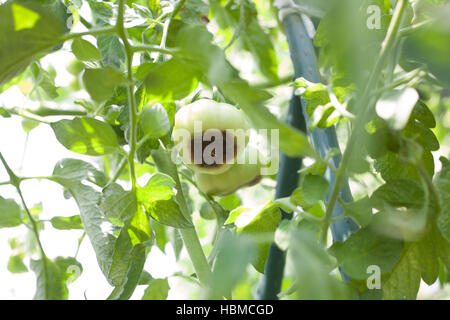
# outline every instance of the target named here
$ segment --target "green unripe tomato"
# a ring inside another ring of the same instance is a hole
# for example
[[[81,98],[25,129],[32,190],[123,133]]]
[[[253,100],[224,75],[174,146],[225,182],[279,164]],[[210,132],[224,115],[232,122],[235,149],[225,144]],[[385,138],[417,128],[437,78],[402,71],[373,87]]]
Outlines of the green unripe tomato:
[[[209,195],[213,195],[224,196],[234,192],[243,187],[255,185],[261,180],[261,164],[259,158],[259,152],[256,164],[246,162],[242,164],[240,160],[244,157],[248,158],[249,151],[258,151],[249,145],[245,150],[245,152],[239,157],[238,162],[234,164],[225,172],[218,174],[206,174],[197,172],[195,176],[198,188],[205,193]]]
[[[237,157],[243,152],[248,142],[248,130],[250,126],[245,115],[239,110],[231,105],[224,103],[220,103],[207,99],[200,99],[180,109],[175,116],[175,121],[172,136],[177,146],[177,150],[185,163],[195,171],[198,172],[212,174],[218,174],[227,171],[234,162]]]

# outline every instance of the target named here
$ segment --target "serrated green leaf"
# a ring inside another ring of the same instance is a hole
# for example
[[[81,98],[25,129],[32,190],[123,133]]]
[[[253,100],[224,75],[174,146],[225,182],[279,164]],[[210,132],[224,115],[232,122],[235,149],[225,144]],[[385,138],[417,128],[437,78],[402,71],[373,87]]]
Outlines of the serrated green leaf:
[[[153,279],[153,278],[150,273],[146,272],[148,271],[143,270],[140,277],[138,284],[139,285],[149,285],[149,284]]]
[[[450,160],[441,157],[442,169],[437,176],[434,183],[439,194],[440,200],[441,212],[438,218],[438,227],[441,233],[446,240],[450,242]]]
[[[165,174],[159,172],[152,175],[146,185],[137,189],[137,193],[138,201],[145,205],[149,203],[161,200],[168,200],[172,198],[175,194],[173,190],[175,183],[173,179],[169,176]]]
[[[146,257],[146,253],[145,246],[140,244],[133,247],[131,251],[129,267],[125,276],[122,283],[114,288],[113,292],[108,296],[108,300],[126,300],[130,298],[139,282],[140,277],[143,269]]]
[[[169,292],[170,288],[168,281],[165,277],[164,279],[153,279],[149,285],[145,290],[143,295],[142,300],[166,300]]]
[[[40,123],[37,121],[29,119],[23,119],[22,122],[22,127],[25,132],[28,133],[39,125]]]
[[[23,262],[23,256],[21,255],[11,255],[8,261],[7,268],[11,273],[15,273],[15,274],[28,272],[28,268],[26,266]]]
[[[5,199],[0,196],[0,228],[5,228],[18,226],[22,224],[21,215],[21,209],[19,205],[12,199]]]
[[[233,194],[228,195],[220,198],[219,201],[220,206],[224,209],[229,211],[233,210],[242,204],[242,200],[241,199],[237,194],[233,193]]]
[[[80,217],[87,235],[92,245],[96,255],[98,263],[105,277],[107,277],[111,266],[116,238],[112,232],[113,228],[112,225],[102,213],[99,207],[101,197],[101,193],[82,183],[86,181],[90,174],[95,171],[92,166],[80,160],[66,159],[57,163],[53,172],[53,180],[59,183],[70,192],[76,201],[80,211]],[[81,172],[76,169],[81,168]]]
[[[194,25],[201,25],[205,24],[209,11],[209,5],[202,0],[192,0],[187,2],[186,2],[184,6],[182,11],[180,12],[180,16],[183,22]]]
[[[373,206],[379,209],[384,208],[384,203],[387,203],[392,206],[397,207],[421,208],[425,200],[423,191],[419,185],[413,181],[408,179],[393,179],[387,181],[384,185],[380,186],[371,196],[371,201]]]
[[[66,283],[66,279],[65,271],[62,271],[58,266],[58,265],[51,260],[47,259],[45,264],[47,272],[44,271],[44,264],[42,260],[31,260],[30,264],[31,268],[36,274],[36,292],[33,299],[38,300],[64,300],[68,298],[68,291]]]
[[[172,199],[168,200],[161,200],[152,202],[144,203],[144,206],[148,214],[159,223],[176,228],[188,228],[192,227],[192,223],[185,218],[182,213],[177,203]]]
[[[106,217],[112,217],[120,220],[121,221],[127,221],[131,219],[135,213],[137,209],[137,205],[135,195],[130,191],[125,191],[118,183],[114,183],[107,186],[103,191],[102,202],[101,200],[100,208]]]
[[[418,101],[413,111],[413,116],[416,120],[420,121],[423,125],[429,128],[435,128],[436,126],[436,121],[434,116],[432,112],[428,107],[423,101]]]
[[[75,281],[77,277],[78,277],[82,274],[83,270],[82,266],[75,258],[71,257],[63,257],[59,256],[54,259],[54,262],[58,267],[60,269],[64,279],[66,280],[70,280],[71,282]]]
[[[304,176],[301,183],[302,193],[304,199],[308,204],[313,205],[319,201],[324,199],[327,193],[328,193],[329,185],[328,181],[324,177],[317,175],[309,174]]]
[[[89,63],[90,66],[95,66],[95,62],[99,60],[102,58],[99,50],[91,43],[81,38],[77,38],[72,42],[71,49],[73,53],[77,59],[83,62]]]
[[[74,152],[94,156],[104,155],[118,150],[118,142],[116,134],[110,125],[104,122],[91,118],[85,117],[83,118],[75,118],[71,120],[66,120],[66,119],[51,123],[51,126],[59,142],[68,149]]]
[[[4,84],[23,72],[32,61],[35,56],[41,53],[46,53],[56,45],[65,31],[65,26],[54,12],[45,8],[41,4],[33,2],[17,1],[9,1],[0,6],[0,85]]]
[[[139,123],[144,135],[149,138],[159,138],[163,136],[169,132],[171,125],[169,118],[165,109],[161,104],[155,104],[148,107],[143,112],[140,118]]]
[[[112,96],[116,87],[126,84],[127,80],[123,74],[116,69],[111,66],[106,66],[106,67],[94,69],[86,69],[82,77],[83,82],[86,89],[94,101],[102,102],[106,100]]]
[[[278,64],[274,46],[270,37],[261,26],[255,16],[246,27],[244,31],[241,35],[244,45],[251,53],[255,59],[258,66],[262,73],[268,78],[276,82],[278,78]]]
[[[372,212],[370,199],[367,197],[358,200],[350,203],[342,203],[344,210],[344,214],[350,217],[356,221],[360,227],[364,227],[368,225],[371,221],[373,216]]]
[[[196,69],[182,60],[174,58],[152,68],[147,75],[145,82],[148,102],[152,103],[177,100],[184,98],[190,94],[198,85],[198,81],[196,77]]]
[[[53,172],[52,179],[61,184],[65,186],[75,185],[83,180],[89,180],[101,187],[104,187],[108,181],[104,173],[95,168],[92,164],[78,159],[72,159],[68,158],[60,160],[56,165]]]
[[[434,11],[430,13],[433,18],[433,22],[426,27],[413,33],[405,39],[403,50],[403,55],[409,60],[413,62],[418,62],[426,65],[428,70],[446,87],[450,87],[450,64],[447,58],[450,54],[450,43],[449,30],[447,22],[447,18],[450,7],[447,3],[434,7]]]
[[[418,183],[421,183],[420,176],[418,171],[416,167],[412,164],[406,163],[400,160],[398,154],[389,151],[386,155],[377,159],[376,160],[374,165],[376,170],[380,173],[383,179],[387,181],[394,179],[406,179],[413,180]],[[429,175],[432,176],[434,173],[434,160],[431,151],[425,150],[422,155],[421,163],[424,167]]]
[[[440,146],[437,138],[433,132],[428,128],[421,123],[417,121],[410,121],[403,131],[402,131],[406,137],[410,138],[422,146],[425,150],[436,151],[438,150]]]
[[[116,35],[100,35],[97,39],[97,45],[101,53],[102,58],[102,62],[104,65],[111,66],[117,69],[121,69],[122,64],[125,62],[125,52],[124,48],[122,44]]]
[[[83,229],[83,226],[79,215],[73,215],[75,216],[63,217],[58,216],[50,219],[50,222],[55,229],[62,230]]]
[[[420,265],[421,276],[425,283],[431,285],[437,280],[439,273],[439,248],[436,244],[438,241],[435,234],[437,231],[433,226],[429,226],[424,234],[420,240],[416,243],[417,253]]]
[[[317,300],[336,299],[350,299],[350,291],[344,282],[338,280],[329,274],[332,269],[335,268],[335,263],[332,258],[319,243],[317,238],[317,234],[305,228],[300,231],[294,232],[288,251],[292,260],[294,267],[294,275],[298,284],[302,284],[297,287],[297,297],[301,299]]]
[[[209,203],[207,202],[203,202],[200,207],[199,212],[200,216],[204,219],[207,220],[211,220],[215,219],[215,214],[213,209]]]
[[[335,256],[346,274],[353,278],[362,280],[368,278],[367,268],[372,265],[378,266],[383,274],[391,271],[397,261],[399,260],[403,245],[401,241],[389,238],[381,235],[369,229],[362,229],[352,234],[343,242],[335,242],[329,249],[330,253]]]
[[[230,219],[225,223],[228,223],[234,219],[234,223],[236,226],[238,234],[246,235],[254,238],[257,248],[256,257],[251,261],[257,272],[264,273],[264,268],[271,242],[273,241],[274,233],[281,219],[281,213],[277,205],[270,202],[264,206],[240,211],[237,217],[233,212],[238,212],[237,209],[230,214]]]
[[[149,222],[152,229],[154,232],[155,242],[158,248],[163,252],[165,252],[165,248],[170,239],[169,240],[169,235],[167,229],[164,225],[160,224],[153,220]]]
[[[222,297],[225,296],[232,291],[238,282],[245,274],[247,265],[253,260],[255,253],[255,245],[248,239],[234,235],[230,232],[226,232],[220,240],[220,248],[217,255],[212,272],[211,284],[214,296]]]
[[[276,230],[274,236],[274,242],[281,250],[285,251],[288,249],[290,241],[291,241],[291,233],[293,229],[292,222],[286,219],[281,221]]]
[[[415,247],[412,245],[405,248],[399,261],[398,261],[389,277],[382,285],[383,295],[383,299],[388,300],[409,300],[416,299],[420,284],[420,275],[419,258]]]

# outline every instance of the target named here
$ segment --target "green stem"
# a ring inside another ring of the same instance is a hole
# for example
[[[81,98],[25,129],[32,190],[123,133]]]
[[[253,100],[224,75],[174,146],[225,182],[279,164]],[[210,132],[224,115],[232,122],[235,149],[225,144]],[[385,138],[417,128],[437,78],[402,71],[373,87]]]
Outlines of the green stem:
[[[74,257],[76,259],[78,255],[81,245],[86,235],[86,234],[85,230],[80,238],[79,238],[77,247]]]
[[[44,107],[41,106],[41,107],[36,110],[25,109],[27,112],[41,117],[54,116],[85,116],[87,113],[85,111],[79,110],[72,110],[56,109]]]
[[[187,0],[181,0],[175,5],[174,9],[170,15],[169,19],[164,23],[163,32],[162,38],[160,44],[160,48],[165,49],[168,31],[172,20],[178,13],[179,12],[186,1]],[[155,59],[156,61],[160,61],[162,51],[161,53],[160,51]]]
[[[94,36],[108,34],[116,33],[117,31],[117,27],[115,26],[109,26],[105,27],[96,29],[92,29],[87,31],[76,33],[69,33],[65,35],[60,38],[60,41],[63,42],[84,36],[90,35]]]
[[[174,18],[178,13],[179,12],[186,1],[187,0],[180,0],[175,7],[171,15],[170,19]]]
[[[425,183],[432,195],[433,196],[436,207],[436,211],[435,216],[439,215],[441,211],[440,201],[440,197],[438,192],[430,177],[422,163],[420,163],[416,165],[416,167],[425,182]]]
[[[242,32],[244,31],[246,23],[245,22],[245,9],[244,0],[241,0],[240,3],[240,11],[239,24],[234,33],[232,38],[229,43],[225,46],[223,50],[225,51],[232,46],[234,42],[238,39]]]
[[[382,44],[381,50],[378,58],[363,92],[354,110],[362,110],[361,115],[355,125],[355,128],[351,135],[346,149],[343,154],[341,163],[339,168],[336,172],[336,179],[331,194],[326,211],[322,227],[322,241],[326,246],[328,231],[331,221],[333,211],[341,189],[345,179],[346,170],[349,164],[353,150],[363,132],[365,122],[371,108],[370,91],[377,87],[382,71],[385,65],[386,61],[395,45],[398,38],[398,34],[402,18],[406,5],[406,0],[399,0],[395,8],[394,13],[385,38]]]
[[[197,277],[203,285],[208,287],[211,275],[211,271],[197,234],[195,228],[179,229],[181,235],[185,246],[195,269]],[[170,151],[166,151],[161,149],[153,151],[151,155],[156,166],[159,171],[168,175],[175,181],[177,193],[175,197],[182,213],[190,221],[192,220],[184,194],[176,165],[172,161],[170,155]]]
[[[49,176],[36,176],[32,177],[19,177],[20,181],[33,180],[52,180],[53,182],[53,177]]]
[[[130,108],[130,150],[128,156],[128,161],[130,169],[130,177],[132,185],[132,190],[136,192],[136,180],[134,159],[137,143],[137,111],[134,93],[132,66],[133,53],[134,53],[132,45],[129,43],[124,26],[124,10],[125,0],[120,0],[118,10],[118,17],[116,27],[118,33],[123,42],[126,53],[127,61],[127,67],[128,79],[130,83],[127,88],[129,106]],[[205,285],[209,284],[210,273],[210,269],[203,251],[201,245],[194,227],[179,230],[183,240],[186,248],[194,266],[198,279]],[[160,171],[168,174],[172,176],[176,183],[178,205],[185,216],[190,220],[190,215],[178,175],[177,168],[171,161],[170,156],[163,155],[163,160],[157,162],[158,154],[155,154],[154,161],[161,169]],[[177,8],[181,8],[183,0],[180,0],[172,15],[174,16]]]
[[[124,45],[126,54],[127,72],[127,77],[130,84],[127,87],[127,92],[129,109],[130,125],[130,133],[129,144],[130,148],[128,156],[128,162],[130,170],[130,179],[132,187],[132,191],[135,193],[137,185],[134,159],[135,157],[137,142],[137,111],[136,102],[134,94],[134,85],[132,64],[134,52],[128,39],[124,24],[124,10],[125,2],[124,0],[120,0],[118,10],[118,15],[116,29]]]
[[[45,120],[40,117],[40,116],[30,112],[26,110],[21,110],[18,108],[13,108],[9,109],[6,109],[9,113],[14,115],[19,116],[25,119],[31,120],[42,123],[46,124],[50,124],[51,122]]]
[[[24,209],[32,226],[32,230],[35,236],[40,252],[43,265],[44,279],[45,283],[44,298],[48,300],[48,274],[47,261],[47,257],[43,248],[39,235],[39,231],[36,222],[32,216],[26,203],[21,190],[20,185],[21,179],[15,175],[7,163],[0,151],[0,159],[4,166],[7,172],[10,177],[11,184],[15,187],[18,194],[20,198]]]
[[[259,89],[267,89],[290,83],[292,81],[293,77],[293,75],[288,75],[280,78],[276,81],[272,81],[257,83],[253,84],[252,87]]]
[[[428,27],[433,21],[432,19],[428,19],[419,23],[400,29],[399,34],[402,37],[404,37],[417,32]]]
[[[210,279],[211,273],[210,268],[199,239],[194,227],[179,230],[185,246],[188,253],[195,269],[197,277],[204,286],[209,286]]]
[[[165,48],[159,46],[153,45],[140,44],[142,45],[136,45],[132,46],[132,49],[134,52],[143,51],[157,52],[165,54],[173,55],[177,53],[177,49]]]
[[[124,157],[121,161],[117,168],[115,172],[108,183],[108,185],[116,181],[119,177],[126,165],[128,161],[127,157]]]
[[[396,88],[402,85],[407,84],[414,80],[418,79],[422,79],[426,74],[423,70],[419,68],[412,71],[397,79],[396,79],[387,85],[375,91],[375,92],[374,96],[378,96],[385,92],[386,91]]]
[[[85,18],[80,15],[79,16],[80,21],[87,29],[91,29],[92,28],[92,24],[85,19]]]
[[[216,219],[217,225],[212,244],[213,244],[213,248],[208,258],[208,264],[212,265],[218,250],[220,238],[221,238],[223,234],[225,229],[223,228],[226,218],[222,213],[216,210],[216,206],[220,206],[216,201],[199,189],[196,183],[189,177],[181,171],[181,175],[193,185],[197,189],[200,194],[210,206],[214,212]]]

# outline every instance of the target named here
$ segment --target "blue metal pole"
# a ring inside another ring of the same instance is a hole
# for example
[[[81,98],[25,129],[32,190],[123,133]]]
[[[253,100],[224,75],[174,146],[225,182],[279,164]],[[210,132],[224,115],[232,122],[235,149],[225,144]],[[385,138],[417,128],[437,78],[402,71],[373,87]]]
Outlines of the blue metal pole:
[[[312,82],[321,82],[321,78],[313,45],[304,24],[301,14],[292,10],[282,18],[294,68],[295,78],[302,77]],[[265,268],[265,274],[262,276],[258,292],[258,299],[276,299],[281,287],[285,263],[285,253],[280,250],[275,244],[272,244],[269,253]],[[308,132],[312,139],[314,146],[321,156],[325,157],[330,149],[339,147],[334,126],[324,129],[316,128],[312,133]],[[333,241],[344,241],[350,234],[359,228],[354,221],[349,218],[344,218],[332,224],[330,228],[332,233]],[[296,182],[285,182],[282,177],[277,179],[277,196],[287,196],[278,192],[278,190],[292,190],[297,187],[298,179],[298,174]],[[341,199],[346,202],[353,201],[348,182],[345,182],[340,194]],[[282,162],[280,162],[280,166],[279,175],[295,175],[289,166],[281,166]],[[335,174],[331,169],[327,169],[325,176],[329,183],[333,186],[335,179]],[[343,212],[343,207],[337,202],[333,212],[333,217],[339,217]],[[340,166],[341,154],[334,156],[331,160],[336,168]],[[308,116],[304,107],[302,108],[303,118],[307,122]],[[341,271],[341,274],[344,281],[348,281],[349,277]],[[292,183],[292,185],[285,186],[285,185],[278,186],[285,183]],[[327,202],[332,190],[326,197]],[[301,160],[297,159],[299,167]],[[304,104],[303,100],[299,105]],[[290,172],[283,172],[288,169]],[[295,98],[300,101],[300,97]]]

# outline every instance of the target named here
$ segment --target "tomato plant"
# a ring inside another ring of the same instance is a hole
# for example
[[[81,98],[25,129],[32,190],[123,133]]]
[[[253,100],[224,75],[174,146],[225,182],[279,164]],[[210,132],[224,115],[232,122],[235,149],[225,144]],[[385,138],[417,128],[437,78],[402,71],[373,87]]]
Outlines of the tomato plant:
[[[448,298],[450,275],[450,51],[449,2],[444,0],[295,0],[291,1],[233,0],[0,0],[0,265],[1,282],[30,299],[78,299],[100,287],[106,291],[94,293],[96,298],[119,299],[389,299]],[[15,284],[12,274],[25,278],[34,273],[34,292]]]

